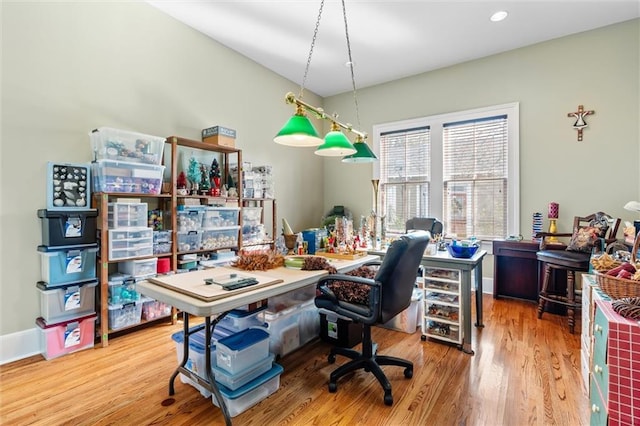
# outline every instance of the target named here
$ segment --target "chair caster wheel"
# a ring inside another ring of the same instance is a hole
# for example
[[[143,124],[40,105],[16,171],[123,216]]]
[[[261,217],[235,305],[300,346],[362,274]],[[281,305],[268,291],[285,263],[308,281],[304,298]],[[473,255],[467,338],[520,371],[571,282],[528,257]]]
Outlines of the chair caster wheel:
[[[404,370],[404,374],[405,378],[410,379],[413,377],[413,369],[411,368],[407,368]]]
[[[392,391],[386,391],[384,397],[384,404],[388,406],[391,406],[393,403],[393,398],[391,392]]]
[[[426,335],[421,335],[421,341],[426,341],[427,337]]]
[[[330,354],[328,357],[328,363],[331,364],[335,363],[336,359],[336,356],[334,354]]]
[[[329,382],[328,387],[329,392],[331,393],[335,393],[337,390],[337,383],[331,382]]]

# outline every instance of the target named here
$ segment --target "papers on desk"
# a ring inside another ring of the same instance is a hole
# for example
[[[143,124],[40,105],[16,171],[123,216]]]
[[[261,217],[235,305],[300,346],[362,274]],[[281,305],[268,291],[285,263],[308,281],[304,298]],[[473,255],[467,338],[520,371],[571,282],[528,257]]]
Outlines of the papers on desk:
[[[274,278],[264,275],[256,275],[246,272],[238,273],[238,271],[230,268],[219,267],[219,268],[195,271],[186,273],[167,276],[160,276],[148,279],[148,281],[160,286],[176,291],[207,302],[213,301],[236,294],[279,283],[283,281],[282,279]]]

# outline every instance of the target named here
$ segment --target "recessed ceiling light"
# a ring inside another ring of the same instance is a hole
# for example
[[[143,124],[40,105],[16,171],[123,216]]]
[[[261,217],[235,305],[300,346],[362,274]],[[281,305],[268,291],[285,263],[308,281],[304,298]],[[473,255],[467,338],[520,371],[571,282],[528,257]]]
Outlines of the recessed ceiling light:
[[[506,11],[496,11],[490,18],[490,20],[493,22],[498,22],[503,20],[508,16],[508,12]]]

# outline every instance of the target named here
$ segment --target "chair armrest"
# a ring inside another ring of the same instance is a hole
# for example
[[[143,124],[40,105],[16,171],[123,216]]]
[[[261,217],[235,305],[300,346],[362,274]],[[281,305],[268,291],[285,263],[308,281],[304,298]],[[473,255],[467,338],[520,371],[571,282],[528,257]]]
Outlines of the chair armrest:
[[[549,237],[569,237],[573,236],[573,233],[556,233],[546,232],[542,231],[535,234],[535,238],[540,238],[540,244],[539,246],[540,250],[554,250],[552,249],[560,250],[564,250],[565,248],[564,246],[556,247],[552,244],[547,245],[546,238]]]
[[[320,294],[318,297],[328,300],[333,304],[332,310],[338,314],[351,318],[360,322],[370,323],[377,318],[380,302],[380,293],[381,283],[372,279],[343,274],[332,274],[319,279],[317,286],[317,290]],[[333,282],[343,282],[366,285],[370,287],[368,312],[365,316],[362,309],[363,305],[359,305],[338,299],[334,292],[327,286]],[[356,307],[360,306],[360,310]]]

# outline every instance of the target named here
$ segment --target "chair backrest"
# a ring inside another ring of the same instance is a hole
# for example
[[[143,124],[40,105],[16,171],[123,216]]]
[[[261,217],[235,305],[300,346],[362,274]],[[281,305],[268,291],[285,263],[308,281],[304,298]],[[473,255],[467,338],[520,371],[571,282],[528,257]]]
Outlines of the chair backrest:
[[[616,241],[618,229],[620,224],[621,220],[620,218],[613,219],[613,217],[603,212],[598,212],[592,214],[585,217],[580,217],[578,216],[574,217],[573,231],[580,228],[580,227],[587,226],[595,220],[603,218],[607,220],[608,226],[607,232],[604,237],[606,243],[610,243]]]
[[[381,283],[381,307],[378,322],[385,323],[404,310],[410,305],[418,269],[430,238],[430,233],[426,231],[417,231],[402,236],[391,244],[377,272],[375,280]]]
[[[443,230],[443,223],[436,218],[415,217],[406,221],[405,228],[405,232],[409,232],[413,230],[425,230],[430,232],[432,236],[442,234]]]

